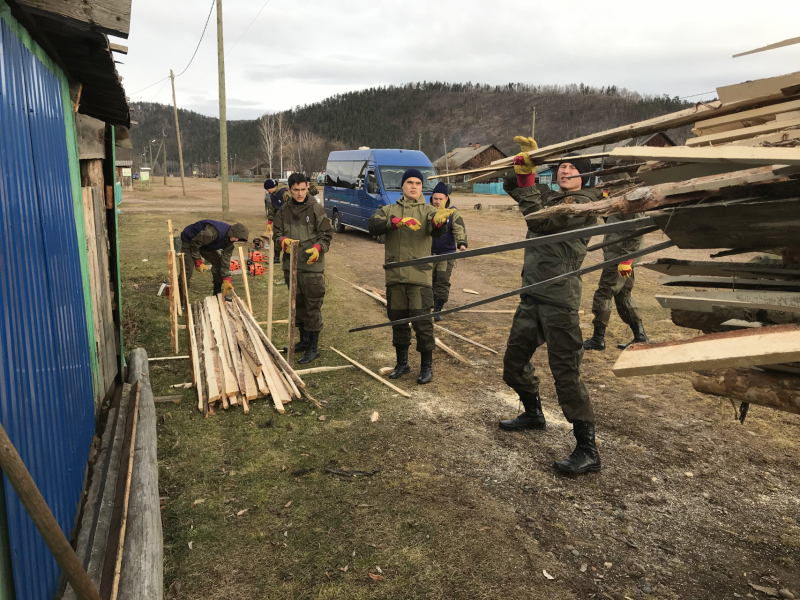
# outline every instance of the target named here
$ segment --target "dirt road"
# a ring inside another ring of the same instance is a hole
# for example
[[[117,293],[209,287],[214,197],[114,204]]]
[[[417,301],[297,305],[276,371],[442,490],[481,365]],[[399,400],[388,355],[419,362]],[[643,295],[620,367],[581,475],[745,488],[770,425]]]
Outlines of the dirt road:
[[[433,384],[420,389],[409,375],[399,381],[414,397],[405,403],[352,374],[318,380],[317,396],[331,399],[325,414],[351,424],[357,411],[380,409],[384,430],[353,429],[347,443],[346,465],[371,464],[382,473],[372,479],[361,502],[367,507],[396,502],[394,508],[348,509],[356,521],[391,520],[394,533],[384,532],[395,563],[422,569],[396,587],[327,595],[315,586],[328,585],[336,569],[311,577],[308,590],[279,597],[604,598],[701,598],[768,597],[760,588],[788,589],[800,598],[800,447],[798,443],[800,417],[753,406],[743,426],[736,422],[731,404],[695,393],[686,374],[617,379],[610,370],[620,351],[615,346],[632,335],[614,314],[608,331],[606,352],[586,352],[582,371],[595,405],[603,470],[599,474],[572,479],[556,476],[549,465],[570,453],[575,441],[558,407],[543,347],[532,359],[542,379],[541,392],[549,425],[546,432],[515,434],[499,431],[496,421],[515,415],[519,403],[501,380],[502,353],[512,314],[458,314],[441,324],[501,352],[496,356],[443,334],[442,339],[473,361],[470,368],[436,352]],[[350,231],[335,236],[328,259],[329,296],[324,311],[326,325],[321,344],[350,344],[350,351],[374,368],[392,364],[389,329],[366,334],[345,334],[347,327],[386,319],[377,304],[332,276],[383,288],[383,247],[364,233]],[[460,261],[453,274],[450,307],[519,287],[522,251]],[[133,227],[144,214],[161,213],[172,218],[218,208],[218,183],[200,181],[186,199],[156,187],[154,192],[125,194],[123,227]],[[454,197],[463,212],[471,248],[522,239],[526,228],[518,212],[474,209],[475,197]],[[647,334],[656,341],[689,337],[692,332],[675,327],[655,300],[657,274],[637,267],[635,297],[644,311]],[[177,470],[190,467],[196,455],[177,455],[181,424],[170,420],[164,425],[162,482],[165,496],[181,496]],[[175,597],[226,597],[202,577],[193,584],[191,574],[211,567],[176,551],[169,551],[167,581],[182,580],[185,591]],[[263,191],[255,184],[232,184],[231,209],[253,229],[263,227]],[[590,307],[597,274],[584,278],[582,326],[590,336]],[[449,585],[435,583],[410,556],[416,550],[438,575],[449,573]],[[344,435],[350,424],[333,431],[333,423],[313,434],[317,444],[325,444],[325,436]],[[165,530],[175,536],[179,517],[167,510]],[[707,256],[708,252],[683,253],[676,250],[663,253],[665,257]],[[204,431],[181,410],[187,432]],[[297,576],[288,557],[278,578]],[[511,299],[485,308],[514,308]],[[292,555],[306,567],[304,548]],[[313,496],[321,502],[327,488],[319,487]],[[341,363],[323,352],[324,365]],[[420,529],[430,528],[427,540],[420,537]],[[584,264],[602,260],[596,252]],[[412,371],[419,361],[413,353]]]

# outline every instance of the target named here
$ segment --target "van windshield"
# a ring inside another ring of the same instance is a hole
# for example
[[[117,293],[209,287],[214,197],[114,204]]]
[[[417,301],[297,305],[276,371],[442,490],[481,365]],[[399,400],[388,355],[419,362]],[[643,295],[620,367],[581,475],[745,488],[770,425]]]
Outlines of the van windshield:
[[[379,166],[384,188],[387,191],[401,191],[401,181],[403,173],[410,168],[416,168],[420,170],[425,179],[423,183],[423,191],[428,193],[432,192],[438,180],[430,180],[429,177],[435,176],[435,170],[431,167],[414,167],[392,166]]]

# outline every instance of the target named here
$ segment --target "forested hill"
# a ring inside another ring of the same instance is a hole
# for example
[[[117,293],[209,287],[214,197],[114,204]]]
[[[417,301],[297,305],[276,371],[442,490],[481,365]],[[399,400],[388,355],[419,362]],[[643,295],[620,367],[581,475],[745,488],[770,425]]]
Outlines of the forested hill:
[[[677,98],[644,96],[614,86],[593,88],[582,85],[559,86],[454,84],[425,82],[396,86],[379,87],[337,95],[322,101],[290,110],[283,114],[294,133],[312,133],[317,149],[305,162],[305,170],[320,170],[329,149],[360,147],[420,148],[433,160],[443,155],[445,138],[448,149],[473,143],[496,144],[508,154],[519,150],[512,140],[515,135],[530,135],[533,106],[536,110],[536,140],[542,146],[683,109],[692,104]],[[149,140],[159,140],[166,134],[168,161],[177,163],[173,112],[171,106],[151,103],[134,103],[132,119],[139,123],[130,129],[135,155],[141,156]],[[187,171],[195,164],[216,163],[219,152],[219,120],[190,111],[179,110]],[[228,121],[229,154],[237,157],[238,167],[244,167],[266,157],[259,150],[259,133],[256,121]],[[673,133],[677,143],[683,143],[689,131]],[[286,166],[293,169],[291,147],[286,150]]]

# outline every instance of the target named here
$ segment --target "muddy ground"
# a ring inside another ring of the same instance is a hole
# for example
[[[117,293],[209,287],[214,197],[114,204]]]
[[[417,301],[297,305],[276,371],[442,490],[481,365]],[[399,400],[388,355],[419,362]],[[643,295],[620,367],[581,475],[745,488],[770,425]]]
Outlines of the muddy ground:
[[[577,478],[558,477],[549,465],[570,453],[574,440],[557,404],[543,348],[532,359],[540,375],[548,431],[514,434],[498,430],[497,420],[515,415],[519,403],[501,380],[502,354],[512,315],[461,313],[450,316],[441,324],[499,351],[494,355],[442,333],[439,337],[473,362],[470,367],[436,351],[433,384],[421,387],[408,374],[398,384],[413,395],[408,401],[356,372],[344,371],[316,376],[309,381],[315,396],[326,402],[324,416],[302,403],[282,417],[261,401],[249,416],[222,411],[204,422],[193,407],[194,391],[186,390],[181,408],[160,408],[159,456],[165,531],[166,586],[172,598],[701,598],[770,597],[760,589],[787,589],[800,598],[800,456],[798,440],[800,417],[753,406],[743,426],[736,421],[730,403],[694,392],[687,373],[619,379],[611,371],[619,343],[630,339],[631,333],[614,314],[607,335],[607,351],[585,353],[582,371],[595,407],[603,472]],[[166,305],[152,298],[152,288],[163,280],[160,249],[164,219],[172,217],[177,228],[200,217],[219,218],[219,183],[188,180],[188,197],[182,197],[178,180],[170,180],[170,188],[123,194],[121,229],[129,335],[152,355],[168,353],[164,340]],[[334,345],[374,370],[394,363],[389,329],[347,335],[347,328],[386,319],[379,305],[338,279],[383,288],[383,247],[359,231],[335,235],[327,261],[328,288],[321,345]],[[453,274],[450,307],[519,287],[522,251],[460,261]],[[508,199],[456,195],[452,200],[463,212],[471,248],[524,238],[525,226],[518,212],[472,208],[476,203],[512,206]],[[637,267],[635,297],[644,311],[646,331],[655,342],[690,337],[696,332],[675,327],[656,300],[658,274]],[[263,191],[259,184],[231,184],[231,210],[254,231],[264,228]],[[168,385],[188,376],[188,368],[172,365],[152,369],[156,393],[175,393]],[[357,482],[323,474],[325,464],[378,472]],[[591,336],[591,297],[598,275],[584,277],[582,328]],[[709,252],[668,250],[662,256],[707,258]],[[319,364],[343,364],[335,353],[325,350]],[[263,305],[261,280],[252,287],[256,305]],[[512,309],[516,301],[509,299],[483,308]],[[305,495],[305,512],[289,515]],[[588,256],[586,265],[602,260],[599,251]],[[291,530],[309,528],[292,543]],[[374,410],[381,414],[377,424],[368,419]],[[188,508],[199,497],[207,498],[201,506]],[[412,352],[412,375],[419,357]]]

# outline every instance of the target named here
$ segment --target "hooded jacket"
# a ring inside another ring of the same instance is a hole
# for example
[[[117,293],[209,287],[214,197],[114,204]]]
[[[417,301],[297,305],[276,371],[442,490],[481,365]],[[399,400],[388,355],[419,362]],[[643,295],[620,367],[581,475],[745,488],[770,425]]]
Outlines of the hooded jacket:
[[[202,260],[201,251],[214,251],[221,250],[221,261],[220,274],[223,278],[230,277],[230,261],[235,244],[229,238],[231,226],[223,222],[211,220],[202,220],[186,227],[181,234],[181,241],[189,244],[190,252],[193,260]]]
[[[333,230],[331,223],[321,205],[309,194],[303,203],[299,203],[292,199],[284,203],[276,212],[273,224],[273,239],[277,241],[284,237],[299,241],[298,272],[324,272],[325,266],[325,255],[329,249],[332,238]],[[306,252],[316,244],[321,248],[319,259],[311,265],[307,264],[309,256]],[[285,272],[290,269],[290,257],[289,253],[284,253],[282,267]]]
[[[441,237],[432,239],[432,255],[438,255],[447,254],[456,252],[458,246],[468,246],[465,225],[458,209],[449,217],[446,226],[446,230]],[[448,196],[445,202],[445,208],[451,208],[451,201]]]

